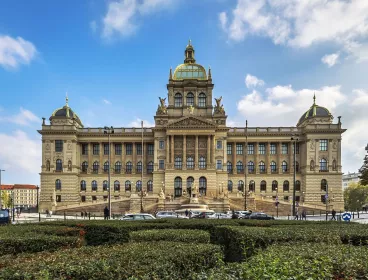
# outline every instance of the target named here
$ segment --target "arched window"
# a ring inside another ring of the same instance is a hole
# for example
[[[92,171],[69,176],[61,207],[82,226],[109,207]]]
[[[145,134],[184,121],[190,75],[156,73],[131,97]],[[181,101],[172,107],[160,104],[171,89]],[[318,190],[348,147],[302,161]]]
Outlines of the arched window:
[[[239,174],[243,173],[243,169],[244,171],[243,166],[243,165],[242,161],[238,161],[236,165],[237,169],[237,173]]]
[[[114,191],[120,191],[120,183],[117,179],[114,183]]]
[[[284,192],[288,192],[289,190],[289,181],[285,180],[283,184],[283,190]]]
[[[107,160],[104,164],[103,168],[104,172],[104,173],[108,173],[109,171],[109,163]]]
[[[335,159],[333,160],[332,169],[333,171],[337,171],[337,163]]]
[[[128,179],[126,182],[125,180],[125,189],[126,193],[128,190],[130,193],[131,189],[131,183]]]
[[[138,173],[142,173],[142,163],[143,162],[139,161],[136,166],[136,172]]]
[[[260,190],[262,193],[262,191],[266,192],[267,185],[266,181],[262,180],[264,181],[261,181],[260,186]]]
[[[177,107],[181,107],[183,106],[182,101],[182,95],[180,93],[176,93],[174,99],[174,106]]]
[[[198,97],[198,107],[206,107],[206,95],[204,93],[200,93]]]
[[[190,92],[190,93],[187,94],[186,101],[186,105],[189,106],[194,106],[194,94]]]
[[[187,159],[187,169],[194,169],[194,160],[192,156],[189,156]]]
[[[82,180],[80,183],[80,190],[82,191],[86,191],[86,181]]]
[[[126,172],[127,174],[131,174],[132,172],[133,165],[132,162],[128,161],[126,164]]]
[[[122,165],[120,161],[117,161],[115,164],[115,173],[117,173],[117,174],[121,173],[121,169]]]
[[[136,192],[141,192],[142,190],[142,181],[138,180],[136,183]]]
[[[278,187],[278,182],[275,180],[273,180],[272,183],[272,191],[277,191]]]
[[[147,165],[147,173],[149,174],[153,173],[153,166],[154,166],[152,161],[150,161]]]
[[[109,181],[105,180],[103,182],[103,191],[108,191],[108,182]]]
[[[199,169],[205,169],[206,167],[206,158],[204,156],[200,156],[199,161]]]
[[[182,178],[180,177],[176,177],[174,180],[174,187],[175,197],[179,197],[182,196]]]
[[[248,172],[250,173],[254,173],[254,164],[251,160],[249,163],[248,161]]]
[[[282,172],[285,173],[288,171],[288,165],[286,161],[283,161],[282,164]]]
[[[310,163],[310,171],[314,171],[315,167],[315,163],[314,160],[311,160]]]
[[[277,171],[277,166],[275,161],[272,161],[270,165],[271,171],[271,173],[276,173]]]
[[[204,177],[200,177],[199,180],[199,191],[202,196],[206,196],[207,182],[206,178]]]
[[[57,190],[61,190],[61,180],[59,179],[58,178],[55,182],[55,189]]]
[[[182,169],[182,158],[179,156],[178,155],[175,159],[175,164],[174,162],[175,168],[176,169]]]
[[[254,192],[255,192],[255,181],[251,180],[249,183],[249,191]]]
[[[98,161],[95,161],[93,164],[93,173],[98,173],[99,169],[99,165]]]
[[[295,189],[296,191],[300,191],[301,189],[301,184],[299,180],[298,179],[295,183]]]
[[[262,160],[260,163],[259,161],[259,169],[260,173],[265,173],[266,171],[265,164]]]
[[[97,185],[97,181],[93,180],[91,184],[92,191],[97,191],[97,187],[98,189]]]
[[[233,182],[230,180],[228,180],[228,192],[232,192],[233,190]]]
[[[320,165],[320,170],[321,172],[325,172],[328,171],[327,164],[327,160],[323,158],[321,158],[319,163]]]
[[[82,164],[82,172],[85,172],[86,173],[88,169],[88,162],[86,161],[85,160]]]
[[[229,160],[227,163],[227,172],[230,174],[232,174],[233,169],[232,164]]]
[[[194,182],[194,178],[192,177],[188,177],[187,180],[187,192],[190,196],[191,195],[191,191],[192,185]]]
[[[326,179],[322,179],[321,182],[321,191],[325,191],[326,193],[327,189],[328,184]]]
[[[243,192],[244,192],[244,181],[240,180],[238,182],[238,191]]]
[[[297,162],[296,161],[295,166],[296,170],[294,171],[299,172],[299,163]]]
[[[149,180],[147,183],[147,192],[153,192],[153,184],[152,180]]]
[[[60,171],[59,172],[63,171],[62,162],[62,160],[58,159],[56,161],[56,171]]]

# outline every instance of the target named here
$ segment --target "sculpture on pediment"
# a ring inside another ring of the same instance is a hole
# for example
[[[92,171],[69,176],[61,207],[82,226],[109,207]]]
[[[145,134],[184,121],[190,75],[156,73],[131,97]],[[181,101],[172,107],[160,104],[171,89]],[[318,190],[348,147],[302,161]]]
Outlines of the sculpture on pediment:
[[[216,104],[214,108],[214,113],[217,114],[223,114],[224,116],[225,112],[223,105],[221,104],[222,96],[219,98],[215,98]]]
[[[167,114],[167,105],[166,107],[165,102],[166,98],[163,98],[159,97],[160,103],[160,105],[158,105],[158,108],[156,112],[157,115],[163,115]]]
[[[192,115],[194,111],[194,107],[191,105],[187,108],[189,113],[190,114]]]

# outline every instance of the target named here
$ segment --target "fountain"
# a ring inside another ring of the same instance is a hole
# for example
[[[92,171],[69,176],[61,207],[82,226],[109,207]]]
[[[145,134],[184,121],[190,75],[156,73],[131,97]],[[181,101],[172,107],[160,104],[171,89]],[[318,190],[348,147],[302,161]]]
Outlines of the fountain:
[[[181,205],[179,210],[176,210],[176,213],[183,213],[187,210],[191,210],[193,212],[214,212],[214,211],[209,209],[208,205],[204,204],[199,204],[198,199],[198,190],[197,186],[193,182],[191,186],[190,200],[189,204],[185,204]]]

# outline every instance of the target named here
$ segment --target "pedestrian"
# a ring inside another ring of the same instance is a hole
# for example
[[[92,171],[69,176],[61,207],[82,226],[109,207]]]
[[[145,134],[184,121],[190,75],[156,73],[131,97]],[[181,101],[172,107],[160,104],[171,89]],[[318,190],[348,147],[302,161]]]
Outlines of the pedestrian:
[[[105,206],[104,211],[104,220],[107,220],[109,215],[109,208],[108,210],[107,206]]]
[[[336,221],[336,212],[333,208],[332,212],[332,216],[331,221],[334,220]]]
[[[87,217],[87,212],[85,210],[84,215],[85,220]]]
[[[82,220],[83,219],[84,213],[82,210],[81,215]]]
[[[193,217],[192,216],[192,212],[193,211],[189,210],[189,218]]]
[[[306,211],[307,210],[303,209],[302,214],[302,220],[306,220]]]
[[[46,212],[46,217],[49,217],[49,210],[47,208],[45,212]]]
[[[298,210],[296,210],[294,220],[298,220],[299,216]]]
[[[185,214],[186,218],[187,217],[189,213],[188,210],[189,209],[186,209]]]

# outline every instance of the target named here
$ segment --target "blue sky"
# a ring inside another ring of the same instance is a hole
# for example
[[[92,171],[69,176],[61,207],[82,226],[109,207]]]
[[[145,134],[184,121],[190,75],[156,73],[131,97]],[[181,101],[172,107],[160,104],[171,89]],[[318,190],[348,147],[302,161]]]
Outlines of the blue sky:
[[[182,63],[186,44],[190,38],[196,51],[196,61],[207,68],[211,66],[216,98],[222,95],[229,126],[244,126],[246,118],[251,126],[294,126],[300,116],[312,103],[312,94],[316,93],[317,103],[330,109],[335,118],[341,115],[343,126],[349,130],[343,135],[343,172],[356,171],[361,165],[368,137],[366,108],[368,104],[368,1],[324,0],[309,1],[305,0],[170,0],[70,1],[0,1],[0,168],[5,169],[3,183],[39,183],[41,147],[40,136],[36,130],[41,128],[41,117],[49,118],[54,109],[64,106],[66,91],[69,96],[69,104],[79,115],[85,126],[138,126],[141,120],[152,126],[159,96],[166,97],[166,85],[170,68]]]

